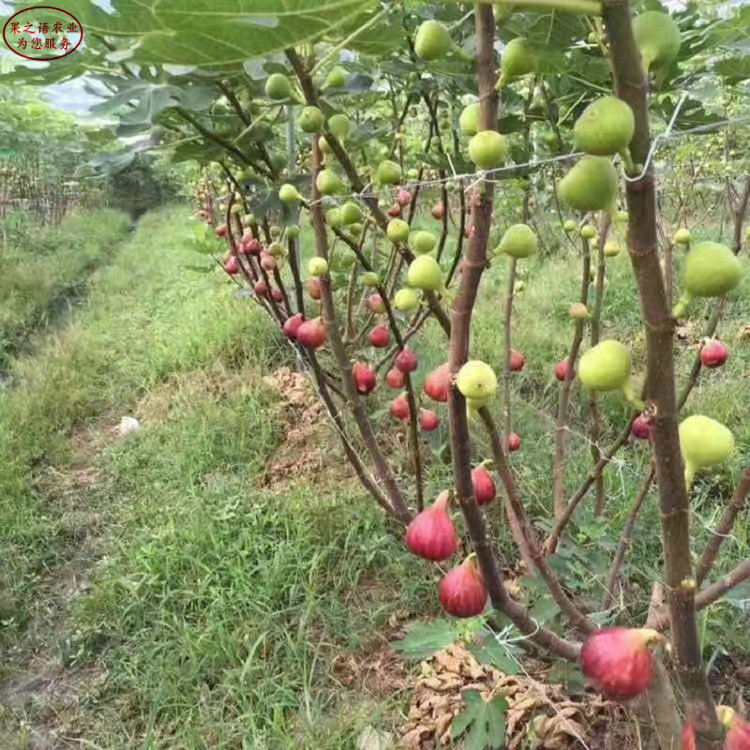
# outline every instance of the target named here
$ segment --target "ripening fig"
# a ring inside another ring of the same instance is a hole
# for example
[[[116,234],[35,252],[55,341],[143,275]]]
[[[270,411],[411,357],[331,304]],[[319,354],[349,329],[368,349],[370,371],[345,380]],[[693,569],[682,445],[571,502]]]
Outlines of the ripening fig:
[[[492,476],[483,465],[480,464],[473,469],[471,473],[471,478],[475,497],[478,505],[486,505],[494,500],[496,496],[496,488],[494,480]]]
[[[587,224],[580,228],[580,236],[585,239],[591,240],[597,237],[597,229],[593,225]]]
[[[348,116],[344,114],[337,114],[330,117],[328,121],[328,130],[340,141],[344,141],[348,135],[350,128],[350,122]]]
[[[717,717],[727,731],[724,740],[723,750],[750,750],[750,724],[735,712],[731,707],[719,704],[716,708]]]
[[[435,20],[423,21],[417,32],[414,43],[414,50],[419,58],[425,61],[431,61],[445,56],[454,46],[447,28]]]
[[[296,340],[298,329],[304,321],[304,316],[300,313],[294,314],[296,315],[291,316],[285,321],[282,329],[284,334],[291,340]]]
[[[311,276],[321,277],[326,275],[328,272],[328,263],[323,257],[315,256],[308,261],[308,271]]]
[[[382,298],[379,294],[376,293],[371,295],[367,298],[367,305],[370,310],[375,313],[379,314],[385,312],[385,304]]]
[[[329,169],[323,169],[318,174],[316,178],[316,185],[319,191],[323,195],[332,195],[344,192],[345,188],[341,180],[336,173]]]
[[[253,289],[256,296],[259,297],[263,297],[267,296],[268,292],[267,286],[265,282],[260,280],[255,283]]]
[[[559,194],[562,200],[574,208],[581,211],[597,211],[602,210],[611,211],[615,201],[618,184],[618,176],[617,171],[609,158],[589,155],[585,155],[571,168],[559,184]]]
[[[405,541],[408,548],[411,552],[423,558],[434,561],[442,561],[451,557],[457,551],[459,540],[458,535],[448,512],[449,493],[445,491],[440,493],[436,501],[429,507],[420,512],[410,523],[407,529]]]
[[[387,226],[386,233],[389,240],[394,244],[403,243],[408,241],[410,229],[408,223],[400,219],[392,219]]]
[[[335,66],[328,74],[322,86],[323,89],[334,88],[340,88],[346,85],[346,71],[339,66]]]
[[[397,291],[393,299],[393,307],[397,310],[404,312],[412,311],[419,307],[420,301],[419,295],[414,289],[408,288],[404,288]]]
[[[390,369],[386,375],[386,382],[392,389],[401,389],[404,387],[406,379],[406,375],[395,367]]]
[[[309,280],[308,285],[308,293],[310,297],[314,300],[318,300],[322,297],[322,293],[319,279],[314,278]]]
[[[476,616],[482,613],[486,605],[487,599],[487,590],[480,572],[476,564],[474,555],[470,555],[465,561],[447,573],[441,581],[439,587],[439,595],[441,603],[446,612],[456,617],[463,618]]]
[[[680,750],[697,750],[697,746],[695,734],[692,724],[688,723],[685,724],[681,733],[681,741]]]
[[[576,149],[598,156],[611,156],[619,153],[628,147],[633,137],[635,126],[634,115],[629,105],[623,100],[613,96],[604,96],[588,105],[574,124],[574,144]]]
[[[495,248],[494,253],[497,255],[505,253],[512,257],[519,258],[525,258],[534,255],[537,251],[538,243],[536,235],[528,225],[524,224],[515,224],[508,228],[502,238],[499,245]]]
[[[728,350],[726,346],[717,340],[711,340],[704,344],[700,351],[700,355],[701,363],[705,366],[711,368],[722,366],[726,361],[728,357]]]
[[[383,348],[387,346],[389,341],[389,331],[387,327],[383,326],[376,326],[369,332],[369,339],[372,346],[378,348]]]
[[[692,299],[698,297],[715,297],[722,296],[738,285],[743,271],[739,260],[726,245],[709,241],[705,241],[694,245],[686,255],[683,275],[683,293],[673,311],[674,317],[681,317]]]
[[[418,367],[418,360],[414,352],[405,346],[396,356],[394,362],[394,366],[399,370],[405,373],[414,372]]]
[[[341,207],[341,217],[343,225],[352,225],[360,223],[362,218],[361,210],[358,204],[353,201],[348,201]]]
[[[439,426],[440,422],[438,414],[433,410],[421,408],[420,413],[420,429],[423,431],[433,431]]]
[[[399,218],[402,214],[402,208],[400,204],[395,203],[390,206],[387,212],[389,216],[393,218]]]
[[[341,228],[343,225],[343,221],[341,209],[337,207],[334,207],[329,209],[326,213],[326,223],[333,229]]]
[[[587,306],[581,302],[577,302],[570,305],[568,313],[570,318],[574,320],[584,320],[589,318],[589,312]]]
[[[357,392],[364,395],[368,394],[375,388],[376,382],[376,373],[374,368],[368,363],[358,362],[353,365],[352,374]]]
[[[637,400],[633,393],[630,380],[631,370],[631,360],[629,351],[620,343],[612,339],[608,339],[601,342],[584,353],[579,362],[578,375],[583,386],[589,391],[603,391],[622,390],[628,399],[636,404]]]
[[[236,275],[239,271],[239,264],[236,257],[232,255],[225,261],[224,268],[227,274],[232,275]]]
[[[563,227],[566,232],[570,233],[575,232],[578,228],[578,222],[572,219],[569,219],[564,221]]]
[[[493,395],[497,387],[497,378],[491,367],[480,360],[470,360],[461,367],[456,376],[456,386],[465,398],[478,402],[484,401]]]
[[[435,401],[444,403],[448,401],[451,384],[451,375],[448,363],[447,362],[432,370],[426,377],[423,386],[423,390],[428,397]]]
[[[651,436],[651,424],[649,418],[642,414],[640,414],[634,421],[632,427],[632,433],[635,438],[643,440],[649,440]]]
[[[499,86],[501,87],[514,79],[528,74],[534,72],[537,66],[537,58],[532,48],[524,37],[518,37],[508,42],[503,51],[501,67],[502,71]]]
[[[673,238],[673,243],[683,245],[689,245],[691,241],[691,234],[688,229],[683,227],[677,230]]]
[[[434,219],[439,220],[443,220],[445,213],[445,207],[443,203],[439,202],[434,205],[431,209],[431,214]]]
[[[617,240],[612,239],[606,242],[603,249],[603,253],[605,257],[615,257],[620,254],[622,250],[621,246]]]
[[[521,371],[525,364],[525,359],[522,353],[515,349],[510,349],[510,371]]]
[[[476,102],[468,105],[463,109],[459,118],[459,127],[462,133],[469,136],[473,136],[477,134],[480,111],[480,102]]]
[[[280,289],[274,287],[271,290],[271,297],[274,302],[279,303],[283,301],[283,295]]]
[[[302,109],[297,121],[301,130],[307,133],[316,133],[322,131],[325,123],[325,119],[323,113],[318,107],[312,106],[307,106]]]
[[[401,168],[396,162],[389,160],[382,160],[379,164],[376,170],[375,177],[376,182],[382,185],[387,185],[399,183],[401,180]]]
[[[416,231],[410,235],[410,244],[412,249],[416,255],[423,255],[431,252],[434,248],[437,242],[437,239],[433,233],[426,231]]]
[[[485,130],[479,132],[470,139],[468,146],[468,153],[470,160],[474,163],[477,168],[488,170],[502,166],[505,160],[507,151],[507,141],[505,137],[496,131],[492,130]]]
[[[679,435],[681,451],[685,465],[685,474],[686,484],[690,485],[697,470],[714,466],[726,460],[735,452],[735,441],[732,432],[722,424],[708,417],[701,415],[692,415],[683,420],[679,426]]]
[[[361,273],[360,280],[363,286],[368,287],[377,287],[380,283],[380,278],[377,273],[372,271]],[[382,312],[385,310],[384,304]],[[381,300],[381,304],[383,304],[382,299]],[[375,312],[379,312],[376,309]]]
[[[262,254],[260,260],[260,265],[264,270],[272,272],[278,268],[278,264],[275,258],[269,254]]]
[[[570,367],[567,359],[563,359],[558,361],[555,366],[555,376],[557,380],[562,381],[573,378],[574,372],[572,368]]]
[[[521,445],[521,439],[519,435],[513,432],[510,432],[507,438],[506,445],[508,452],[514,452],[520,449]]]
[[[226,224],[222,224],[218,226],[217,225],[215,232],[218,237],[226,237],[227,233],[227,228]]]
[[[265,86],[265,92],[267,97],[275,101],[282,101],[290,98],[292,94],[292,89],[290,81],[285,75],[278,73],[274,73],[268,77]]]
[[[401,421],[409,423],[410,419],[410,412],[408,400],[406,394],[402,393],[393,400],[389,409],[391,415]]]
[[[284,253],[283,247],[280,242],[275,241],[270,243],[267,249],[267,253],[277,259],[283,257]]]
[[[417,289],[437,291],[443,288],[442,276],[440,267],[436,260],[430,255],[419,255],[410,264],[408,268],[407,278],[410,286]]]
[[[617,700],[626,700],[636,697],[647,690],[650,682],[652,670],[652,658],[649,646],[660,642],[664,639],[657,631],[645,628],[639,629],[619,627],[598,630],[584,642],[580,656],[580,661],[583,673],[606,697]]]
[[[409,205],[411,201],[411,193],[403,188],[398,191],[396,198],[396,201],[400,206],[405,207]]]
[[[668,14],[656,11],[647,11],[634,18],[632,23],[636,44],[640,51],[644,66],[647,72],[655,64],[666,67],[670,65],[676,58],[681,45],[681,37],[678,25]]]
[[[297,340],[301,345],[312,348],[317,349],[325,343],[327,336],[327,330],[325,325],[320,317],[308,321],[304,321],[297,329]]]

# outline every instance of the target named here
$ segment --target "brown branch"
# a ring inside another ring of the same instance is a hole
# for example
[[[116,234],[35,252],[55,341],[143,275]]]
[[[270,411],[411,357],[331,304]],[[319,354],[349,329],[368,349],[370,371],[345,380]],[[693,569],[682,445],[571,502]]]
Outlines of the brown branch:
[[[504,341],[503,401],[504,436],[507,444],[512,428],[511,397],[511,365],[512,333],[511,324],[517,261],[516,257],[510,257],[508,263],[508,277],[507,281],[503,323]]]
[[[734,220],[733,237],[733,251],[736,256],[741,251],[743,234],[742,231],[745,218],[750,202],[750,175],[748,175],[745,180],[743,191],[737,202],[737,207],[733,209]]]
[[[450,286],[463,254],[463,246],[466,228],[466,199],[463,184],[463,182],[459,182],[458,188],[459,198],[459,225],[456,249],[450,270],[446,280],[446,287]]]

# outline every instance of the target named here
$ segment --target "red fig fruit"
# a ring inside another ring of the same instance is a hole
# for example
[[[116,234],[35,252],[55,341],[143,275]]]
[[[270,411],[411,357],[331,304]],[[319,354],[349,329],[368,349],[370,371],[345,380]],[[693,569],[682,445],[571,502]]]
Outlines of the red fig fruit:
[[[507,442],[507,448],[509,452],[514,452],[520,449],[521,445],[521,438],[517,433],[512,432],[508,435]]]
[[[216,235],[219,237],[226,237],[227,233],[227,228],[226,224],[220,224],[216,229]]]
[[[373,347],[380,348],[386,347],[388,345],[389,337],[389,331],[387,327],[383,326],[376,326],[370,331],[369,338],[370,342]]]
[[[424,431],[433,431],[439,426],[440,422],[439,416],[435,411],[427,409],[420,409],[420,428]]]
[[[705,366],[711,368],[715,368],[723,365],[726,361],[728,357],[728,350],[726,346],[717,340],[710,340],[700,350],[701,363]]]
[[[236,256],[230,256],[227,260],[224,266],[226,273],[230,275],[236,275],[239,271],[239,265]]]
[[[404,347],[395,358],[394,364],[397,369],[404,373],[408,373],[417,369],[418,365],[418,361],[416,356],[408,347]]]
[[[522,353],[515,349],[511,349],[510,354],[510,371],[521,371],[525,364],[525,359]]]
[[[411,194],[407,189],[402,188],[397,192],[396,202],[399,206],[404,207],[409,205],[411,200]]]
[[[282,329],[284,334],[291,340],[295,340],[297,336],[297,333],[300,326],[304,321],[304,317],[300,312],[286,319]]]
[[[320,317],[308,321],[304,321],[299,327],[297,331],[297,341],[304,346],[312,348],[318,348],[325,343],[327,336],[327,330],[325,325]]]
[[[280,289],[274,287],[271,290],[271,297],[274,302],[279,303],[283,301],[283,295]]]
[[[361,394],[369,394],[375,388],[376,382],[376,373],[373,367],[366,363],[358,362],[353,365],[352,373],[357,391]]]
[[[315,300],[319,300],[321,297],[322,291],[321,293],[320,279],[314,278],[309,280],[308,285],[308,292],[310,297]]]
[[[260,255],[262,248],[260,243],[257,239],[251,238],[246,244],[246,250],[247,254],[252,255]]]
[[[406,394],[402,393],[393,400],[389,409],[392,416],[401,421],[408,422],[410,421],[410,412],[408,400]]]
[[[607,697],[618,700],[626,700],[641,694],[648,688],[651,677],[652,665],[652,658],[649,645],[661,641],[663,636],[651,629],[633,629],[621,627],[600,630],[588,637],[581,650],[580,660],[583,673]]]
[[[485,609],[487,598],[487,591],[480,572],[476,565],[474,557],[472,554],[462,563],[448,572],[440,582],[439,595],[442,606],[450,614],[456,617],[465,618],[479,615]]]
[[[449,494],[443,491],[432,505],[421,512],[410,522],[406,534],[406,545],[411,552],[426,559],[436,561],[446,560],[454,554],[458,546],[458,536],[447,509]]]
[[[442,220],[445,214],[445,208],[443,203],[439,202],[432,207],[431,212],[432,217],[437,220]]]
[[[716,712],[720,721],[728,731],[725,736],[723,750],[750,750],[750,723],[737,714],[731,707],[723,705],[716,706]]]
[[[378,294],[371,294],[367,300],[367,304],[370,310],[375,313],[381,313],[385,312],[385,305],[380,295]]]
[[[632,433],[635,438],[645,440],[650,439],[651,431],[650,420],[641,413],[634,421],[632,427]]]
[[[448,401],[451,384],[451,375],[448,363],[444,363],[437,368],[433,370],[426,376],[423,387],[424,392],[433,400],[439,402],[446,402]]]
[[[389,387],[396,389],[402,389],[405,384],[405,373],[402,372],[394,367],[395,368],[390,369],[386,375],[386,381]]]
[[[274,271],[278,266],[277,262],[275,258],[269,254],[262,254],[260,261],[261,267],[267,271]]]
[[[692,724],[686,723],[681,733],[681,743],[680,750],[697,750],[697,747],[695,733]]]
[[[257,297],[263,297],[267,296],[268,292],[267,286],[265,282],[259,279],[254,285],[254,291]]]
[[[402,213],[402,207],[398,203],[394,203],[388,210],[387,214],[391,217],[400,217]]]
[[[564,359],[557,362],[555,366],[555,376],[559,381],[563,381],[567,379],[571,379],[573,377],[574,373],[573,369],[569,367],[568,360]]]
[[[494,480],[491,474],[480,464],[472,470],[471,476],[474,492],[478,505],[484,505],[490,503],[496,496],[496,489]]]

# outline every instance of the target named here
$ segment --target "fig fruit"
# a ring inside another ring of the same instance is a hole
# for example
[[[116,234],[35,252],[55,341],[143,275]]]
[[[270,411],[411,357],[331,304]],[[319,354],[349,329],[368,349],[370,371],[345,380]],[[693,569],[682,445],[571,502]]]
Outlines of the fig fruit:
[[[438,220],[442,220],[445,215],[445,207],[443,203],[439,202],[434,205],[431,209],[431,214],[434,219]]]
[[[406,375],[395,367],[390,369],[386,375],[386,382],[388,386],[394,389],[401,389],[405,386]],[[408,404],[407,406],[407,414],[408,412]]]
[[[282,101],[290,98],[292,94],[292,86],[287,76],[279,73],[274,73],[267,78],[265,86],[265,93],[268,98],[275,101]]]
[[[437,291],[443,288],[441,269],[436,260],[431,255],[420,255],[411,262],[408,269],[407,278],[410,286],[417,289]]]
[[[585,239],[592,240],[597,236],[597,229],[593,225],[587,224],[580,228],[580,236]]]
[[[497,378],[491,367],[480,360],[469,360],[461,367],[456,376],[456,385],[463,396],[476,402],[483,402],[495,393],[497,386]]]
[[[652,657],[649,646],[660,642],[664,639],[657,631],[645,628],[637,629],[616,627],[597,631],[586,639],[581,650],[580,661],[583,673],[606,697],[617,700],[628,700],[641,694],[648,689],[652,672]]]
[[[328,263],[324,258],[316,256],[308,260],[308,273],[312,276],[320,277],[325,276],[328,272]]]
[[[686,256],[683,278],[683,284],[685,292],[688,298],[701,297],[714,297],[721,296],[732,290],[739,283],[742,271],[740,261],[732,252],[730,248],[723,244],[709,241],[704,241],[694,245]]]
[[[697,470],[710,467],[723,462],[733,454],[735,449],[735,441],[732,432],[722,424],[708,417],[701,415],[692,415],[683,420],[679,426],[679,435],[681,452],[685,463],[685,475],[686,483],[690,485]]]
[[[612,239],[607,241],[604,246],[603,253],[605,257],[615,257],[622,252],[622,248],[617,240]]]
[[[387,212],[390,217],[396,218],[402,216],[402,208],[400,204],[394,203],[388,210]]]
[[[391,415],[398,420],[409,423],[410,419],[410,412],[408,400],[406,394],[402,393],[393,400],[389,409]]]
[[[398,191],[396,198],[396,202],[402,207],[405,207],[409,205],[411,201],[411,193],[403,188]]]
[[[633,19],[633,28],[636,44],[640,51],[644,66],[647,72],[654,65],[668,67],[676,58],[681,45],[681,37],[678,25],[668,14],[656,11],[646,11]]]
[[[254,283],[253,288],[254,292],[257,297],[263,297],[267,296],[268,292],[268,288],[265,282],[261,280]]]
[[[304,317],[300,312],[286,319],[282,328],[284,334],[291,340],[296,340],[298,329],[304,321]]]
[[[473,136],[477,134],[480,111],[481,107],[479,101],[466,106],[462,111],[459,120],[459,127],[462,133],[469,136]]]
[[[559,193],[562,200],[574,208],[581,211],[611,211],[614,205],[618,184],[618,176],[617,171],[609,158],[589,155],[585,155],[572,167],[559,184]]]
[[[383,348],[388,345],[389,337],[389,331],[387,327],[383,326],[376,326],[369,332],[369,339],[372,346],[378,348]]]
[[[683,227],[677,230],[673,238],[673,243],[683,245],[689,245],[691,241],[691,234],[688,229]]]
[[[360,223],[362,218],[361,210],[358,204],[353,201],[348,201],[341,207],[341,217],[343,225],[352,225]]]
[[[521,445],[521,439],[519,435],[511,431],[507,438],[506,445],[508,452],[514,452],[520,449]]]
[[[363,286],[368,287],[374,287],[380,285],[380,279],[378,273],[371,271],[361,273],[360,280]],[[382,299],[381,302],[382,305]]]
[[[347,115],[343,114],[337,114],[330,117],[328,121],[328,130],[340,141],[344,141],[348,135],[350,128],[350,121]]]
[[[323,169],[318,174],[316,178],[316,186],[321,195],[332,195],[344,192],[345,188],[343,183],[336,173],[329,169]]]
[[[507,141],[505,137],[496,131],[492,130],[485,130],[479,132],[470,139],[468,146],[468,155],[477,168],[487,170],[496,168],[502,166],[505,160],[507,151]]]
[[[635,122],[632,110],[626,102],[614,96],[605,96],[588,105],[574,124],[574,144],[576,149],[598,156],[611,156],[619,153],[628,147],[634,134]]]
[[[367,300],[367,305],[370,310],[375,313],[379,314],[385,312],[385,304],[380,294],[376,293],[369,296]]]
[[[420,429],[423,431],[433,431],[439,426],[440,422],[438,414],[433,410],[421,408],[420,413]]]
[[[346,71],[342,68],[336,65],[328,74],[323,84],[323,89],[334,88],[340,88],[346,85]]]
[[[239,264],[236,257],[232,255],[225,261],[224,268],[227,274],[232,275],[236,275],[239,271]]]
[[[515,349],[510,349],[510,371],[521,371],[525,364],[525,359],[522,353]]]
[[[496,487],[492,476],[483,465],[480,464],[473,469],[471,473],[471,478],[474,492],[478,505],[485,505],[493,501],[496,496]]]
[[[281,201],[285,203],[290,203],[303,200],[302,198],[294,185],[288,183],[281,186],[279,190],[278,196]]]
[[[323,113],[318,107],[312,106],[305,106],[302,110],[298,118],[298,123],[301,130],[307,133],[317,133],[322,131],[325,123],[325,119]]]
[[[519,77],[526,75],[535,71],[537,66],[537,59],[535,54],[525,37],[518,37],[508,42],[503,51],[501,66],[501,76],[499,85],[502,86]]]
[[[451,384],[451,375],[448,363],[444,363],[437,368],[431,371],[426,377],[423,386],[423,390],[432,400],[443,403],[448,401]]]
[[[343,227],[343,219],[341,209],[337,207],[334,207],[329,209],[326,213],[326,223],[333,229],[337,229]]]
[[[410,229],[408,223],[400,219],[393,219],[388,222],[386,232],[387,236],[390,241],[395,244],[403,243],[407,241],[409,237],[409,233]]]
[[[536,235],[528,225],[524,224],[515,224],[507,229],[498,245],[493,252],[497,255],[504,253],[516,258],[525,258],[534,255],[537,251],[538,243]]]
[[[633,398],[630,382],[631,366],[631,358],[627,349],[617,341],[609,339],[601,342],[583,354],[579,362],[578,375],[583,386],[590,391],[604,391],[621,390],[628,396],[629,400]]]
[[[373,367],[367,363],[357,362],[352,369],[352,374],[357,392],[364,395],[369,394],[375,388],[376,382],[376,373]]]
[[[701,363],[705,366],[711,368],[722,366],[726,361],[728,357],[728,350],[726,346],[717,340],[711,340],[704,344],[700,351],[700,355]]]
[[[407,373],[415,371],[418,367],[418,360],[414,352],[405,346],[396,356],[394,360],[394,366],[403,373]]]
[[[267,253],[277,259],[283,257],[284,253],[283,247],[280,242],[276,241],[270,243],[267,249]]]
[[[322,297],[322,293],[319,279],[314,278],[309,280],[308,285],[308,293],[310,297],[314,300],[318,300]]]
[[[401,168],[396,162],[389,160],[384,160],[379,163],[375,173],[375,181],[381,185],[386,185],[399,183],[401,180]]]
[[[297,340],[301,345],[312,348],[317,349],[325,343],[327,336],[327,330],[325,325],[320,317],[311,320],[302,322],[297,331]]]
[[[427,231],[416,231],[410,237],[410,245],[415,254],[421,255],[432,252],[437,242],[436,236],[432,233]]]
[[[318,140],[318,145],[321,152],[325,155],[331,155],[332,151],[331,147],[325,137],[321,136]]]
[[[569,219],[564,221],[563,227],[566,232],[570,233],[575,232],[578,228],[578,222],[572,219]]]
[[[570,318],[574,320],[584,320],[589,318],[589,312],[586,305],[581,302],[577,302],[570,305],[568,313]]]
[[[459,540],[458,535],[448,512],[449,493],[444,491],[440,493],[436,501],[429,507],[420,512],[409,524],[406,534],[406,545],[411,552],[423,558],[434,561],[442,561],[451,557],[457,551]]]
[[[727,731],[724,740],[723,750],[750,750],[750,724],[735,712],[730,706],[718,705],[716,708],[716,713],[719,720],[724,726]]]
[[[420,299],[418,294],[414,289],[408,288],[404,288],[397,291],[393,299],[393,307],[399,311],[406,312],[415,310],[420,305]]]
[[[686,722],[681,733],[681,739],[680,750],[697,750],[697,746],[695,734],[692,724]]]
[[[562,381],[573,378],[574,374],[573,368],[570,367],[567,359],[563,359],[558,361],[555,366],[554,372],[557,380]]]
[[[487,590],[479,570],[476,564],[474,555],[470,555],[463,563],[449,571],[440,582],[439,589],[439,597],[442,605],[446,612],[456,617],[465,618],[476,616],[482,613],[486,605],[487,599]]]
[[[445,56],[452,48],[453,44],[448,29],[436,20],[429,20],[422,23],[417,32],[414,43],[414,49],[418,57],[425,61],[431,61]]]
[[[649,440],[651,436],[651,424],[649,418],[642,414],[634,420],[632,427],[632,433],[635,438],[643,440]]]

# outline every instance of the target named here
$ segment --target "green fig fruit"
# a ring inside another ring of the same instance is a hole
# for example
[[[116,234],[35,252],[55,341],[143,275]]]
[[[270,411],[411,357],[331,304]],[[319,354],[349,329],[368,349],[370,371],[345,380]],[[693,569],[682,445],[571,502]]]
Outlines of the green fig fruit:
[[[408,288],[404,288],[397,291],[393,299],[393,305],[395,309],[403,312],[414,311],[419,305],[420,301],[418,293],[414,289]]]
[[[479,132],[471,138],[468,147],[468,155],[472,162],[480,169],[493,169],[502,166],[505,160],[507,151],[507,142],[505,137],[496,131],[492,130],[487,130]]]
[[[267,252],[275,258],[281,258],[284,254],[283,247],[279,241],[275,241],[268,244]]]
[[[325,137],[321,136],[318,140],[318,145],[320,150],[322,154],[327,155],[331,154],[332,150]]]
[[[643,404],[633,394],[630,378],[631,374],[631,357],[626,347],[614,340],[609,339],[601,342],[587,351],[580,359],[578,370],[578,375],[581,382],[586,389],[592,391],[605,391],[622,390],[630,402],[642,408]]]
[[[704,241],[694,245],[686,256],[683,278],[684,289],[690,298],[697,297],[714,297],[721,296],[732,290],[740,281],[742,269],[739,259],[733,254],[730,248],[723,244],[709,241]]]
[[[594,155],[603,156],[618,154],[629,146],[634,133],[635,122],[632,110],[626,102],[614,96],[605,96],[589,104],[574,124],[574,140],[575,148]]]
[[[315,133],[319,132],[323,129],[325,122],[324,116],[322,112],[318,107],[312,106],[308,106],[303,108],[298,118],[298,123],[301,130],[307,133]]]
[[[447,28],[440,23],[434,20],[429,20],[422,23],[419,28],[416,35],[414,45],[414,49],[418,57],[425,61],[431,61],[444,57],[454,46]]]
[[[673,244],[689,245],[691,241],[691,232],[685,227],[678,229],[673,238]]]
[[[267,97],[275,101],[282,101],[290,98],[292,94],[292,86],[287,76],[279,73],[274,73],[268,77],[265,86],[265,92]]]
[[[340,88],[346,85],[346,71],[339,66],[335,66],[328,74],[323,84],[323,89],[336,88]]]
[[[336,114],[329,118],[328,123],[328,130],[340,141],[344,141],[348,135],[350,128],[350,122],[348,117],[344,114]]]
[[[348,230],[351,235],[356,237],[360,235],[362,231],[363,225],[359,222],[354,222],[348,226]]]
[[[569,220],[565,220],[563,227],[566,232],[570,233],[575,232],[578,228],[578,222],[572,219],[567,219]]]
[[[400,219],[392,219],[387,226],[386,233],[389,240],[395,244],[405,243],[408,239],[410,229],[408,223]]]
[[[462,133],[469,136],[477,135],[478,129],[479,116],[481,107],[479,101],[466,106],[462,111],[459,120],[459,127]]]
[[[681,45],[681,37],[678,25],[668,14],[656,11],[646,11],[633,19],[633,28],[636,44],[639,48],[645,69],[648,71],[652,65],[669,66],[676,58]]]
[[[332,195],[344,192],[345,188],[341,180],[336,173],[329,169],[323,169],[318,174],[316,178],[316,185],[321,195]]]
[[[615,222],[622,224],[626,224],[628,221],[629,215],[627,211],[623,210],[618,210],[615,216]]]
[[[300,232],[300,226],[296,225],[291,225],[287,227],[286,232],[286,237],[289,239],[298,239]]]
[[[379,275],[375,272],[370,271],[361,274],[360,279],[363,286],[368,287],[377,287],[380,283],[380,279]]]
[[[302,196],[298,192],[295,186],[287,183],[281,186],[279,190],[278,196],[281,201],[285,203],[290,203],[302,200]]]
[[[280,226],[276,225],[270,225],[269,232],[270,236],[274,239],[278,239],[282,234],[282,230]]]
[[[341,207],[341,217],[343,225],[351,225],[360,223],[362,218],[361,210],[358,204],[353,201],[348,201]]]
[[[537,59],[535,54],[528,42],[524,37],[519,37],[512,40],[506,45],[502,55],[500,86],[504,85],[516,78],[526,75],[535,71],[537,66]]]
[[[314,256],[308,262],[308,273],[312,276],[320,277],[321,276],[325,276],[328,272],[328,263],[323,257]]]
[[[375,175],[375,181],[381,185],[386,185],[399,183],[401,180],[401,168],[396,162],[389,160],[382,160],[378,166]]]
[[[598,156],[586,155],[581,158],[569,171],[559,183],[559,193],[562,200],[577,210],[586,211],[612,210],[616,196],[618,184],[618,174],[610,159]]]
[[[537,251],[538,243],[537,236],[529,226],[525,224],[515,224],[508,228],[494,252],[497,255],[504,253],[516,258],[526,258],[534,255]]]
[[[270,156],[270,163],[274,171],[278,171],[283,169],[287,163],[287,158],[285,154],[281,153],[272,153]]]
[[[420,255],[410,263],[407,276],[409,285],[417,289],[437,291],[443,288],[443,284],[441,270],[439,265],[435,259],[429,255]]]
[[[419,170],[414,168],[412,168],[407,171],[407,176],[409,180],[418,180],[419,178]]]
[[[686,484],[690,485],[697,470],[715,465],[724,461],[734,453],[735,447],[735,441],[732,432],[722,424],[708,417],[701,415],[693,415],[683,420],[679,427],[679,435],[681,452],[685,463],[685,474]]]
[[[497,388],[497,378],[491,367],[482,361],[478,360],[468,360],[460,369],[456,375],[456,385],[464,397],[478,403],[480,405],[493,395]]]
[[[433,233],[426,231],[417,231],[410,235],[410,244],[415,254],[422,255],[430,252],[436,247],[437,239]]]
[[[587,224],[580,228],[580,236],[585,239],[591,240],[597,236],[597,229],[593,225]]]
[[[604,246],[603,253],[605,257],[615,257],[621,253],[622,249],[620,243],[616,240],[612,239],[607,241]]]
[[[326,216],[326,221],[329,227],[333,229],[337,229],[343,227],[343,221],[341,209],[337,207],[333,207],[327,211]]]

